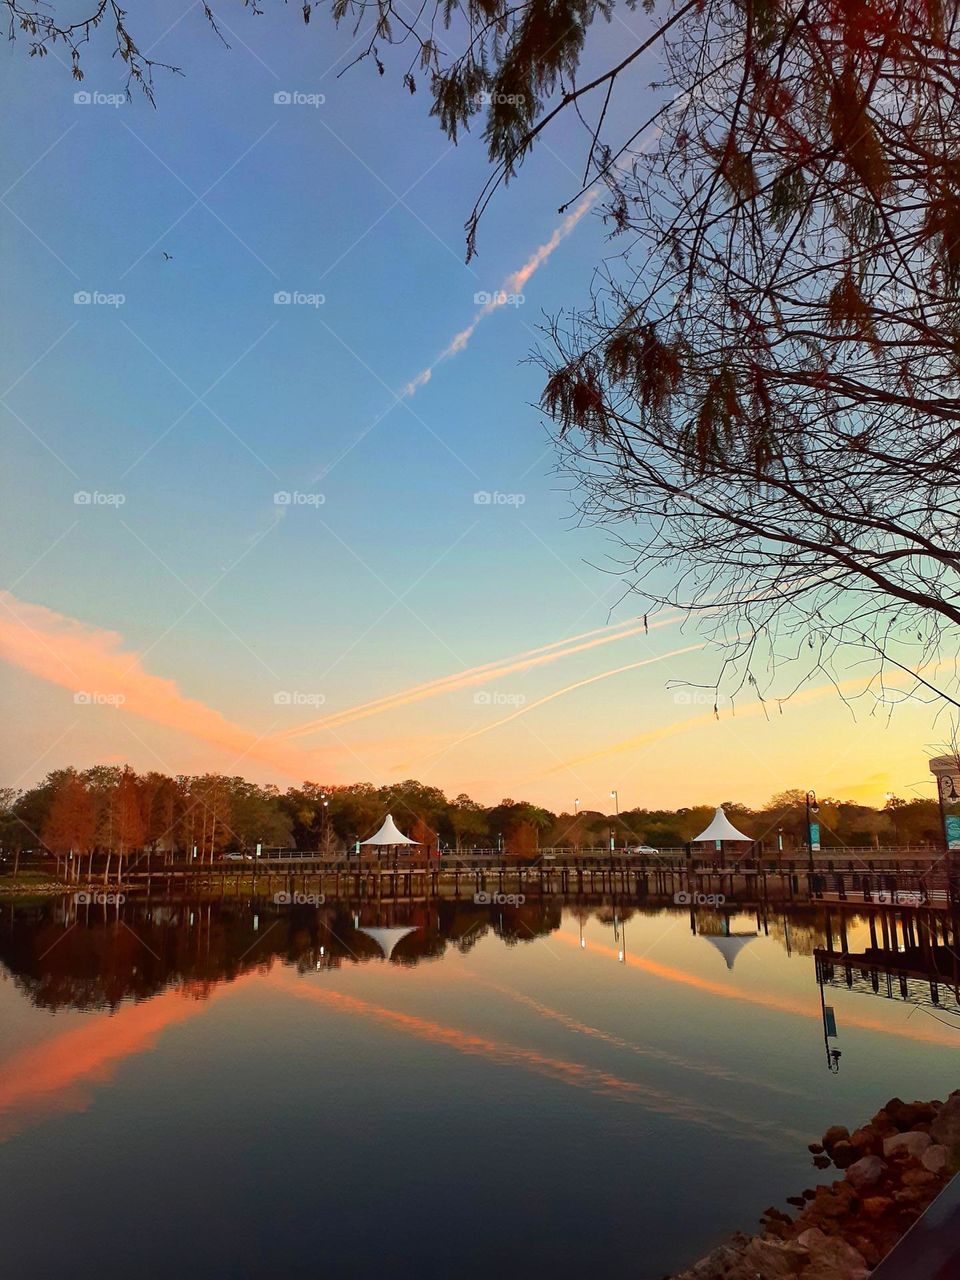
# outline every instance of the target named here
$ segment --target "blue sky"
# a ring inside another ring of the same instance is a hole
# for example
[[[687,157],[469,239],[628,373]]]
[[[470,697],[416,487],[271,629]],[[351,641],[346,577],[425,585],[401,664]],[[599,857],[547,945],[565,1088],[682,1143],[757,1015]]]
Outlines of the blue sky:
[[[465,267],[463,224],[488,171],[479,137],[453,148],[427,114],[427,95],[401,92],[398,58],[383,81],[368,62],[336,76],[358,49],[321,14],[305,30],[294,7],[255,17],[240,7],[225,11],[227,51],[207,28],[199,7],[164,6],[131,16],[142,49],[183,67],[184,78],[158,73],[156,111],[136,91],[130,103],[75,103],[73,94],[117,95],[124,79],[99,38],[85,55],[82,87],[55,58],[28,60],[23,42],[4,49],[3,267],[8,303],[2,349],[4,508],[13,533],[2,550],[3,581],[16,598],[103,633],[184,694],[267,736],[317,714],[276,703],[277,690],[320,694],[329,713],[604,625],[623,587],[602,569],[609,546],[597,531],[580,528],[536,408],[543,373],[525,360],[544,317],[585,299],[599,258],[620,251],[588,213],[526,285],[524,305],[499,307],[411,399],[396,396],[476,315],[475,293],[496,290],[558,227],[558,207],[578,191],[582,136],[563,122],[483,218],[478,259]],[[670,727],[704,712],[665,690],[668,678],[699,679],[704,656],[690,653],[579,689],[462,748],[450,745],[506,711],[608,670],[696,642],[672,629],[629,639],[508,677],[479,705],[473,687],[312,738],[323,780],[383,779],[405,773],[489,800],[520,792],[566,808],[581,790],[600,808],[617,772],[632,804],[763,795],[796,783],[804,751],[825,731],[836,746],[832,786],[900,789],[923,778],[922,750],[937,737],[926,712],[904,712],[895,744],[877,722],[857,724],[831,699],[800,705],[774,728],[704,727],[672,740]],[[15,662],[4,671],[7,700],[23,727],[4,753],[4,776],[29,782],[52,766],[114,758],[173,771],[214,768],[293,780],[180,731],[113,708],[78,708],[68,690]],[[658,726],[668,732],[663,748],[602,752]],[[275,305],[277,290],[324,295],[323,305]],[[123,305],[75,305],[77,291],[124,295]],[[325,95],[321,106],[274,103],[276,92]],[[522,504],[475,504],[477,490],[522,495]],[[123,496],[123,505],[74,503],[77,491]],[[685,752],[704,739],[711,743],[691,779]],[[619,48],[623,33],[615,25],[598,33],[601,48]],[[278,509],[275,492],[323,495]],[[637,609],[628,600],[611,616],[627,620]],[[567,768],[563,763],[596,752],[599,760]]]

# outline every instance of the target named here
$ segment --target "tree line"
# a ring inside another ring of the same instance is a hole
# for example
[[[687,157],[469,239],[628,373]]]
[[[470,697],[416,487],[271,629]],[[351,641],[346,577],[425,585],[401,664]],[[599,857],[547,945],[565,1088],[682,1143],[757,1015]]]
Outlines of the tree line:
[[[130,859],[169,858],[212,862],[226,853],[287,850],[345,852],[375,832],[389,811],[400,827],[428,853],[496,848],[515,856],[530,857],[543,847],[576,849],[647,844],[659,848],[679,848],[703,831],[713,815],[713,806],[697,805],[669,810],[638,807],[614,814],[579,807],[558,813],[528,801],[506,798],[488,807],[462,793],[449,800],[442,790],[411,779],[384,787],[366,783],[323,785],[309,781],[286,790],[216,773],[172,776],[153,771],[138,773],[128,766],[98,766],[83,771],[70,767],[52,771],[38,785],[23,791],[3,790],[0,841],[5,862],[18,869],[23,854],[47,855],[72,864],[78,878],[83,859],[105,858],[119,876]],[[939,810],[935,800],[889,797],[882,809],[827,797],[820,800],[818,816],[824,845],[938,844],[941,839]],[[747,834],[774,850],[781,841],[785,850],[802,848],[806,840],[805,793],[788,789],[755,808],[731,800],[723,803],[728,816]]]

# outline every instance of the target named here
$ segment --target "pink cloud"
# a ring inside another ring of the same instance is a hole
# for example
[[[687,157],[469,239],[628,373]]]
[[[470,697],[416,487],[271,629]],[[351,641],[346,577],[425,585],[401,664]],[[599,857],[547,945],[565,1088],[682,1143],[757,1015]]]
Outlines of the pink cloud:
[[[0,592],[0,655],[2,659],[40,679],[116,707],[118,715],[132,715],[188,735],[232,755],[235,763],[244,758],[259,760],[300,781],[326,768],[319,753],[257,734],[227,719],[218,711],[182,693],[175,681],[148,673],[139,654],[124,647],[123,637],[113,631],[97,628],[38,605],[22,601],[7,592]]]

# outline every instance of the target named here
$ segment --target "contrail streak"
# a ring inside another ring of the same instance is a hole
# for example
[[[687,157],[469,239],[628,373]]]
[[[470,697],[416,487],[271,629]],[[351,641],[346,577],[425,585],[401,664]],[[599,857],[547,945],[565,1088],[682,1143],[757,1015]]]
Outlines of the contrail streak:
[[[434,361],[407,383],[400,394],[401,398],[412,397],[419,388],[428,383],[438,365],[453,357],[466,348],[476,329],[483,319],[501,306],[506,305],[510,296],[522,293],[525,284],[538,268],[546,262],[558,246],[575,227],[597,198],[599,192],[594,190],[587,193],[577,206],[563,220],[554,231],[548,241],[539,247],[523,266],[507,277],[501,290],[492,296],[481,308],[470,325],[455,335]]]
[[[643,667],[705,648],[704,642],[681,648],[625,665],[585,678],[554,691],[537,700],[522,707],[492,724],[481,727],[464,735],[448,746],[432,754],[437,755],[443,754],[471,739],[496,729],[522,716],[555,699],[580,688],[606,679],[628,671]],[[428,755],[413,763],[420,763],[434,757]],[[402,769],[410,766],[406,764],[398,767]]]
[[[646,623],[642,621],[635,625],[615,624],[621,628],[613,634],[600,634],[595,630],[506,658],[445,676],[307,723],[283,732],[278,738],[297,738],[319,730],[333,728],[389,710],[477,684],[489,678],[503,676],[552,662],[568,656],[675,623],[680,617],[670,617]],[[601,628],[600,633],[608,632],[610,628]]]

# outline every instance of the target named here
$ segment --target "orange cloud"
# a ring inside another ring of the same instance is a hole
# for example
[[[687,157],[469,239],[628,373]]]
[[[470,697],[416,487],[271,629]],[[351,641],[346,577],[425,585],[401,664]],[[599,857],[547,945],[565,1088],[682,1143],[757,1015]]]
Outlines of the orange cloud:
[[[183,695],[174,681],[147,673],[137,652],[123,649],[123,639],[117,632],[93,627],[42,606],[21,601],[8,592],[0,592],[0,658],[36,677],[91,698],[113,699],[119,715],[130,714],[184,733],[227,752],[237,760],[248,757],[260,760],[293,778],[302,779],[316,772],[319,763],[316,754],[249,731],[200,701]]]

